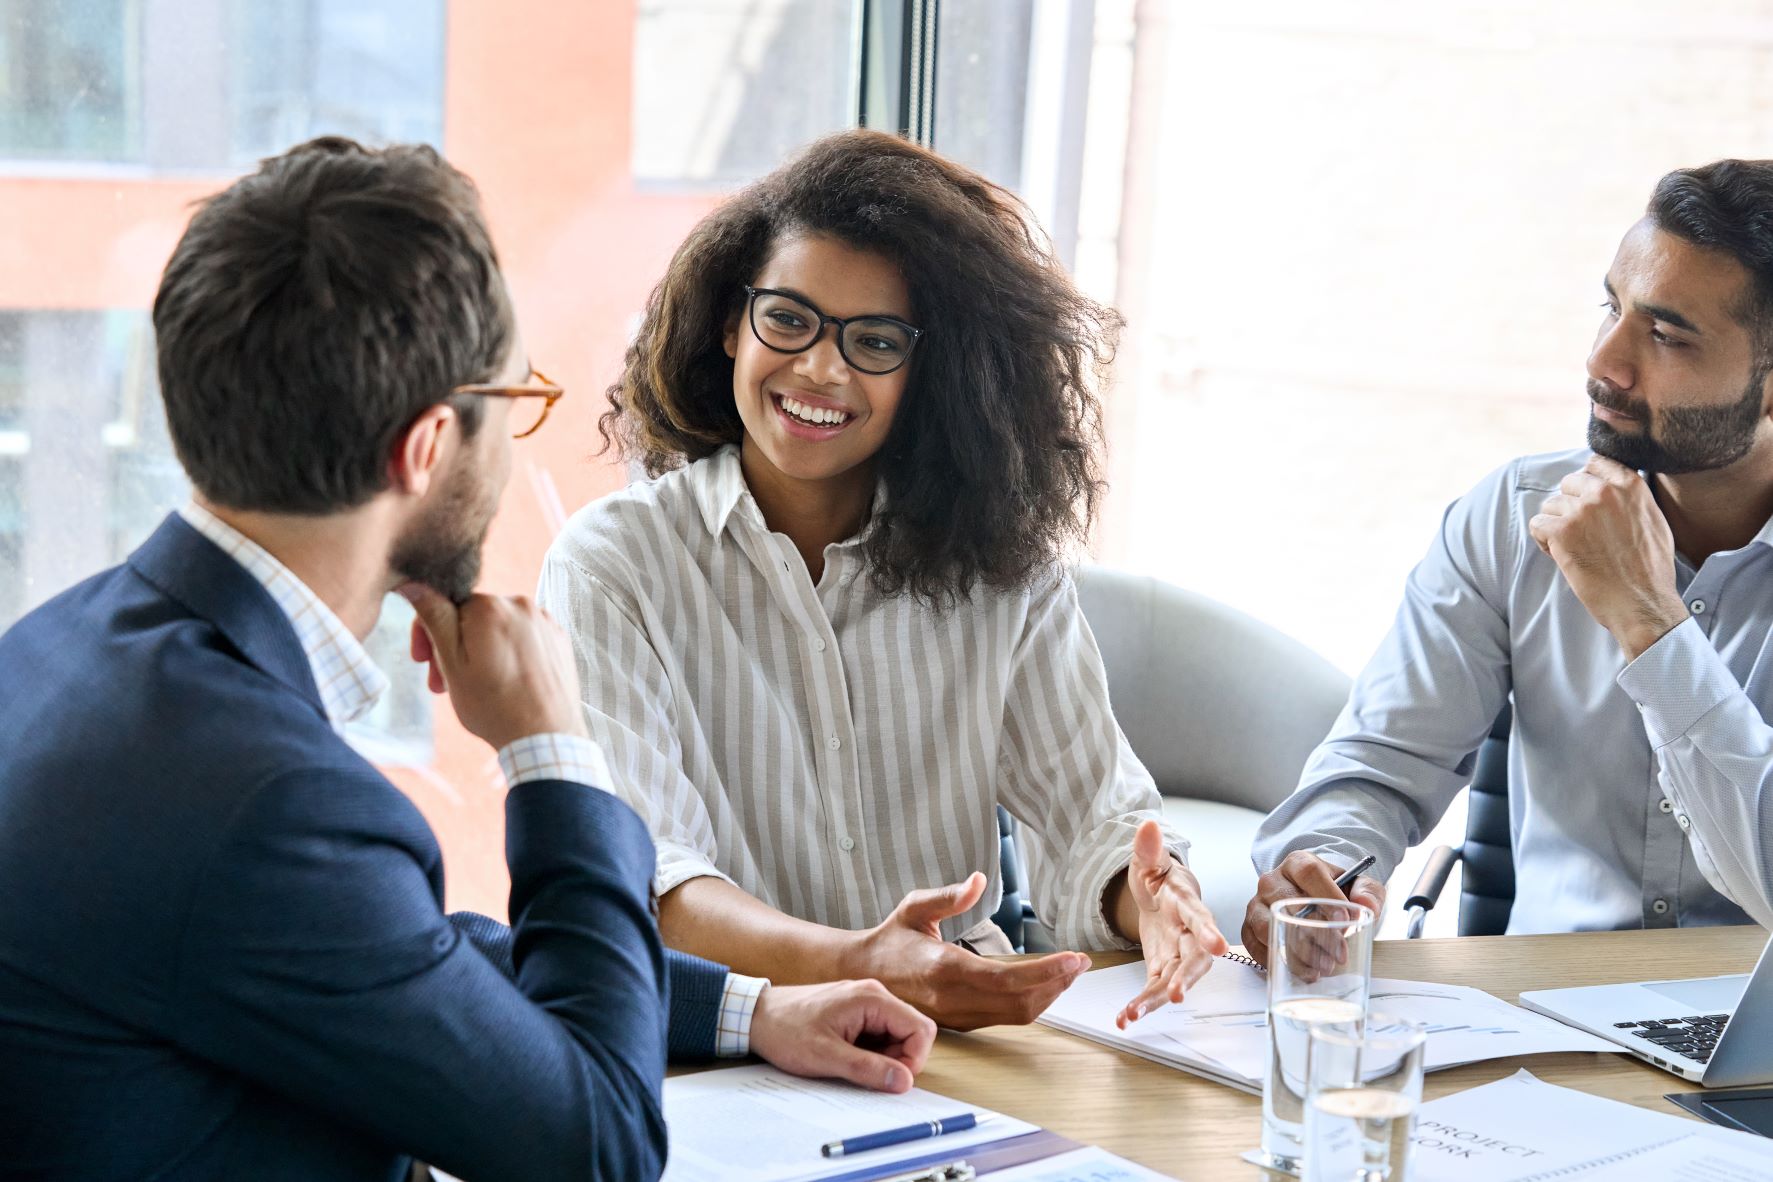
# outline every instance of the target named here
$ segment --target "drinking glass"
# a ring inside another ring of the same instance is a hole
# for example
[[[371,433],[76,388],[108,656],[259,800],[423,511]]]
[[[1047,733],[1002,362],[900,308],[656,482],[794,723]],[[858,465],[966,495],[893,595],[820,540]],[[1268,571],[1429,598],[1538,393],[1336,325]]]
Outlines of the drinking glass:
[[[1420,1023],[1374,1011],[1368,1013],[1364,1031],[1342,1026],[1315,1026],[1309,1033],[1303,1172],[1304,1182],[1409,1182],[1413,1147],[1411,1140],[1422,1093],[1426,1031]]]
[[[1261,1151],[1266,1167],[1290,1174],[1300,1173],[1309,1031],[1316,1025],[1331,1024],[1358,1031],[1365,1016],[1371,977],[1371,950],[1376,917],[1370,908],[1342,900],[1294,899],[1273,906],[1269,960],[1268,1052],[1264,1077]]]

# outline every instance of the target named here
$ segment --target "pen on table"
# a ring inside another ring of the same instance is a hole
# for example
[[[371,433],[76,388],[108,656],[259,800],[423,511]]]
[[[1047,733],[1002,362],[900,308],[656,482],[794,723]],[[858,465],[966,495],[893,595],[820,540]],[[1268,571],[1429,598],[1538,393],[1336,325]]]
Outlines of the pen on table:
[[[1340,875],[1335,882],[1337,889],[1345,894],[1357,878],[1375,863],[1376,857],[1369,854]],[[1299,919],[1309,918],[1316,910],[1315,906],[1307,906],[1299,911]]]
[[[971,1112],[826,1143],[820,1148],[824,1157],[837,1157],[906,1142],[936,1137],[967,1130],[993,1119],[990,1115],[981,1117]]]

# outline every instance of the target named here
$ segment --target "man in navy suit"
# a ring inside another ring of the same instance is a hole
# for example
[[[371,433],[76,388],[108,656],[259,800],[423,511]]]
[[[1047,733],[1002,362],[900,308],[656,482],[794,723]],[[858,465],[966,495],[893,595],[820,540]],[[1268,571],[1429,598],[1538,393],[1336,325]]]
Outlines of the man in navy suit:
[[[777,988],[665,950],[656,931],[648,828],[610,793],[601,753],[583,735],[572,654],[561,632],[529,601],[474,594],[481,544],[510,469],[511,438],[559,395],[530,370],[472,185],[427,148],[372,150],[329,138],[268,161],[198,211],[168,265],[154,308],[160,379],[171,435],[196,492],[129,560],[46,603],[0,639],[0,1172],[10,1179],[401,1179],[415,1157],[466,1179],[655,1179],[666,1155],[660,1092],[667,1054],[758,1053],[786,1068],[902,1091],[927,1055],[934,1026],[873,983]],[[468,730],[495,747],[509,784],[505,818],[512,926],[444,914],[440,850],[419,811],[339,736],[386,686],[360,645],[395,588],[418,609],[413,648]]]

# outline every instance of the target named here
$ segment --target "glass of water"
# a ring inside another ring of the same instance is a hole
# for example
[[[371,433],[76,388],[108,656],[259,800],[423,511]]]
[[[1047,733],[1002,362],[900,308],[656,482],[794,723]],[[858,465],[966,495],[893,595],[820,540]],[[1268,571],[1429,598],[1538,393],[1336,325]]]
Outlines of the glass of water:
[[[1359,1033],[1365,1016],[1371,976],[1371,951],[1376,917],[1368,907],[1341,900],[1297,899],[1274,905],[1269,958],[1268,1052],[1263,1090],[1262,1155],[1267,1168],[1295,1175],[1300,1172],[1310,1030],[1324,1024]]]
[[[1371,1010],[1363,1030],[1342,1026],[1317,1026],[1309,1034],[1303,1173],[1304,1182],[1409,1182],[1412,1153],[1411,1139],[1422,1094],[1426,1032],[1420,1023]]]

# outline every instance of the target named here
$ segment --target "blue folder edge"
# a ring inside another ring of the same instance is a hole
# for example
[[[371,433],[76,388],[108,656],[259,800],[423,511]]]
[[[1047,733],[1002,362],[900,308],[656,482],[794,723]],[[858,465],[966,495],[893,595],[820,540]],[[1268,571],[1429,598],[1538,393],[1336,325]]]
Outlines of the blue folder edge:
[[[825,1177],[821,1182],[876,1182],[927,1167],[965,1161],[981,1176],[1029,1162],[1037,1161],[1082,1147],[1079,1143],[1047,1130],[1036,1131],[999,1140],[944,1150],[932,1151],[890,1163],[878,1162],[853,1171]]]

